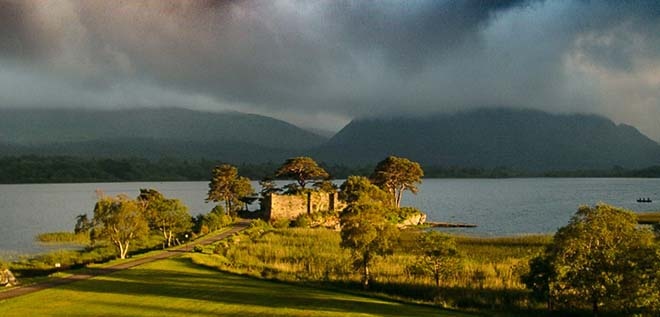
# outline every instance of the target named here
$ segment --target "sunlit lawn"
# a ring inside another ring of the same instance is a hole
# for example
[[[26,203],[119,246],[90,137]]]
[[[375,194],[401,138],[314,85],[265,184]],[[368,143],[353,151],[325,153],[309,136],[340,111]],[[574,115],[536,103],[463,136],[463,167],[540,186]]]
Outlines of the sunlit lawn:
[[[353,295],[271,282],[228,274],[196,266],[187,259],[175,258],[150,263],[131,269],[42,291],[0,302],[0,316],[208,316],[423,316],[469,316],[426,306],[409,305]]]

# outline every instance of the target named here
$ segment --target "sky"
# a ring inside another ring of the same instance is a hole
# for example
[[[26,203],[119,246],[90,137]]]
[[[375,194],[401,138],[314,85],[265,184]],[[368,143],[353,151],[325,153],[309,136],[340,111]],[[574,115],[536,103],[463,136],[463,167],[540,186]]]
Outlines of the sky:
[[[0,107],[43,108],[95,108],[178,107],[214,111],[232,110],[276,117],[306,128],[337,131],[354,118],[381,116],[417,116],[487,107],[531,108],[556,113],[592,113],[608,117],[618,123],[631,124],[655,140],[660,140],[660,1],[567,1],[563,0],[541,1],[461,1],[275,0],[243,1],[177,0],[0,0]]]

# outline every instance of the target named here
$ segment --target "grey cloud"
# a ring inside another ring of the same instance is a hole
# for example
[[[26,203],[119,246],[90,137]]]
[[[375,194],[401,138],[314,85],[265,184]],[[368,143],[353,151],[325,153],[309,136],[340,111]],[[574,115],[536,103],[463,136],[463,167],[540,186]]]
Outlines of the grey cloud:
[[[32,1],[0,0],[0,80],[11,80],[16,73],[27,72],[34,89],[43,92],[43,101],[16,93],[1,100],[5,103],[42,105],[56,98],[58,105],[83,101],[89,106],[105,107],[138,105],[155,106],[168,101],[192,108],[231,109],[275,115],[302,125],[336,129],[352,117],[399,114],[411,115],[487,106],[529,107],[558,112],[594,112],[641,127],[643,131],[660,140],[660,125],[641,115],[630,115],[630,107],[618,106],[618,95],[637,96],[629,99],[639,113],[660,113],[660,94],[655,93],[653,75],[646,70],[660,67],[660,5],[653,1],[407,1],[403,2],[341,1],[232,1],[156,0],[133,2],[91,0]],[[620,75],[630,79],[624,82],[611,79]],[[67,91],[52,98],[47,98],[51,92]]]
[[[27,15],[28,10],[27,6],[17,1],[7,0],[0,0],[0,55],[9,58],[14,58],[20,56],[27,57],[33,55],[33,51],[37,43],[31,38]]]
[[[405,72],[417,72],[430,60],[441,56],[448,51],[478,39],[478,31],[499,11],[504,11],[516,6],[527,5],[529,1],[514,0],[506,1],[469,1],[424,1],[392,2],[387,5],[377,1],[342,1],[332,2],[328,7],[325,17],[337,25],[338,36],[360,50],[372,51],[373,50],[382,51],[389,63]]]

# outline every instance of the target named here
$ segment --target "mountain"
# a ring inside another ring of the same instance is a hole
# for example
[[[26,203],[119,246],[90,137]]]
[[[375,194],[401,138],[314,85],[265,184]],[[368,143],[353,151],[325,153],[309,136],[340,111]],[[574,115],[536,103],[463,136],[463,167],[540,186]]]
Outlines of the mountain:
[[[632,169],[660,165],[660,145],[630,126],[615,123],[604,117],[580,114],[560,115],[531,110],[507,109],[484,109],[414,118],[356,119],[330,139],[273,118],[235,112],[205,112],[173,108],[111,110],[41,109],[0,109],[0,156],[32,154],[39,155],[64,155],[84,157],[122,158],[133,157],[155,159],[161,158],[218,160],[237,164],[250,163],[281,162],[292,156],[309,155],[325,163],[355,166],[373,165],[389,155],[404,156],[428,166],[496,168],[501,166],[529,171],[595,169],[607,169],[617,166]]]
[[[501,166],[532,171],[571,169],[596,169],[620,166],[627,168],[639,168],[660,164],[660,145],[642,134],[635,128],[624,124],[616,125],[610,120],[600,116],[579,114],[560,115],[531,110],[505,109],[482,109],[451,114],[440,114],[419,118],[367,119],[354,120],[317,151],[316,155],[327,162],[349,164],[373,164],[389,155],[405,156],[428,166],[455,166],[491,168]]]
[[[236,163],[278,161],[283,160],[293,153],[298,153],[323,144],[328,139],[282,121],[263,116],[233,112],[204,112],[174,108],[155,109],[103,110],[57,109],[0,109],[0,150],[5,149],[7,154],[24,154],[154,158],[167,157],[192,159],[203,158],[216,159]]]
[[[25,149],[17,145],[5,142],[4,142],[0,140],[0,156],[5,155],[14,155],[20,153]]]

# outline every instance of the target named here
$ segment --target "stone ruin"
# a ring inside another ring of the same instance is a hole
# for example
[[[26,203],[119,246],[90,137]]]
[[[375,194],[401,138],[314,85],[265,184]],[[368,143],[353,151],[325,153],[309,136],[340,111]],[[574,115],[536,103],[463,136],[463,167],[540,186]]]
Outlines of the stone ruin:
[[[266,219],[271,220],[287,219],[292,220],[302,214],[310,214],[322,211],[336,211],[344,209],[347,204],[340,200],[337,192],[330,193],[319,191],[313,191],[295,195],[277,194],[272,194],[265,197],[262,202],[262,209],[265,213]]]

